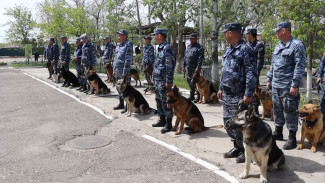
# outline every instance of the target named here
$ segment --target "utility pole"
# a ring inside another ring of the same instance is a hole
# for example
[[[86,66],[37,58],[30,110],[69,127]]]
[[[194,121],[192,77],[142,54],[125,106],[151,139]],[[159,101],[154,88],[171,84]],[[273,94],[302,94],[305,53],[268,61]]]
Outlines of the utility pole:
[[[204,32],[203,27],[204,27],[203,24],[203,0],[201,0],[200,7],[200,38],[199,43],[202,45],[204,45],[203,36],[203,30]]]

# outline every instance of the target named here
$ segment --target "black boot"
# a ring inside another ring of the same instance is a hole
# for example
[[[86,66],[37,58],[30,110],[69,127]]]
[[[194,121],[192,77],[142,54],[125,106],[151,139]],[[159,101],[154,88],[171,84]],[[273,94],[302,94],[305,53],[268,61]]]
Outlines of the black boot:
[[[83,86],[81,86],[75,90],[79,91],[83,89]]]
[[[283,132],[282,134],[283,130],[283,126],[275,126],[275,130],[272,134],[273,138],[276,140],[281,140],[282,142],[283,138]]]
[[[157,122],[157,123],[152,124],[152,127],[164,127],[166,123],[166,121],[165,116],[160,116],[158,121]]]
[[[190,92],[190,96],[186,99],[193,101],[194,99],[194,93],[192,92]]]
[[[234,148],[232,148],[228,153],[227,151],[224,155],[224,158],[234,158],[238,156],[240,152],[240,151],[236,143],[236,141],[234,141]]]
[[[164,128],[161,129],[161,133],[163,134],[170,131],[172,128],[172,118],[168,118],[166,119],[166,123],[164,127]]]
[[[192,101],[195,103],[197,103],[200,99],[200,94],[197,90],[197,97]]]
[[[126,104],[124,108],[121,112],[123,114],[127,112],[127,109],[128,105]]]
[[[124,109],[124,100],[121,98],[119,98],[119,103],[116,107],[112,108],[115,110]]]
[[[238,156],[236,158],[236,163],[244,163],[245,161],[245,150],[243,144],[243,140],[242,138],[237,136],[237,133],[236,136],[236,142],[237,146],[240,151]]]
[[[283,149],[285,150],[289,150],[294,149],[297,147],[296,138],[296,131],[294,131],[290,130],[289,133],[288,139],[286,143],[283,145]]]

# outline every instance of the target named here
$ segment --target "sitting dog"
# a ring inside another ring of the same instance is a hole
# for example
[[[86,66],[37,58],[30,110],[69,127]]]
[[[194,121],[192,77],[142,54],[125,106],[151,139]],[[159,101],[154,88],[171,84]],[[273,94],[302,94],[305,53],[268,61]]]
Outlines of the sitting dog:
[[[134,69],[130,69],[130,74],[131,78],[132,78],[136,81],[136,85],[135,85],[136,87],[139,80],[140,83],[140,87],[141,85],[141,83],[139,74],[138,70]]]
[[[107,73],[109,77],[106,81],[106,82],[111,83],[113,79],[113,68],[111,63],[107,63],[106,65],[105,63],[106,73]]]
[[[203,131],[209,129],[209,128],[204,126],[204,120],[202,114],[194,103],[187,99],[179,93],[179,89],[175,85],[174,88],[169,90],[168,89],[167,98],[167,107],[170,108],[172,107],[173,112],[177,117],[173,131],[177,131],[175,134],[177,135],[181,134],[185,123],[188,127],[189,125],[188,132],[190,133],[194,133]],[[212,128],[221,128],[224,126],[222,125],[217,125],[219,126],[209,127]],[[177,130],[179,124],[180,122],[180,128]]]
[[[53,79],[52,82],[56,83],[60,83],[60,77],[61,79],[60,73],[56,74],[57,73],[53,73],[52,77],[53,75]]]
[[[298,150],[303,149],[305,137],[310,142],[312,146],[311,149],[312,152],[316,152],[316,148],[317,144],[325,145],[325,136],[323,120],[323,116],[320,110],[320,106],[312,104],[312,102],[309,103],[304,105],[297,111],[302,122],[301,140],[299,145],[297,147]]]
[[[255,94],[261,101],[263,109],[262,113],[262,117],[261,117],[264,121],[265,117],[265,116],[270,117],[271,117],[271,121],[274,121],[273,114],[273,110],[272,95],[271,91],[267,90],[264,89],[259,86],[256,86],[255,90]]]
[[[196,87],[200,94],[200,98],[198,102],[199,103],[204,103],[202,104],[209,103],[217,103],[218,101],[217,93],[212,83],[198,73],[196,73],[195,75],[194,73],[192,80],[191,79],[191,84],[196,84]],[[204,100],[203,98],[204,96]]]
[[[144,74],[148,75],[148,76],[151,82],[152,80],[153,67],[152,64],[149,64],[145,66],[147,67],[144,69]],[[152,83],[148,83],[148,87],[150,84]]]
[[[128,84],[126,79],[121,80],[121,79],[117,81],[117,87],[120,92],[121,92],[123,97],[127,104],[127,111],[126,115],[129,116],[131,116],[132,112],[143,114],[147,114],[151,112],[151,111],[155,111],[156,114],[156,112],[154,109],[150,108],[148,103],[140,92],[130,85]]]
[[[49,73],[53,74],[53,68],[51,63],[49,62],[47,62],[45,67],[48,69]],[[48,78],[46,79],[53,79],[50,77]]]
[[[80,85],[80,84],[77,77],[71,72],[68,70],[67,72],[63,67],[61,68],[60,77],[61,77],[65,79],[64,83],[65,84],[61,85],[67,87],[71,85],[71,86],[75,87],[79,87]]]
[[[242,130],[244,138],[245,156],[245,171],[238,176],[242,179],[247,178],[250,169],[251,157],[254,161],[260,168],[260,182],[267,183],[267,167],[270,170],[275,170],[279,168],[284,168],[285,164],[285,158],[283,153],[276,144],[275,138],[272,138],[272,131],[270,126],[261,119],[259,118],[253,105],[249,105],[246,109],[240,112],[235,119],[231,119],[226,122],[226,127],[230,129]],[[245,105],[242,100],[239,105]]]
[[[97,74],[94,68],[93,67],[89,67],[87,71],[88,82],[90,87],[89,90],[92,95],[93,93],[93,89],[95,89],[95,93],[96,95],[101,94],[106,94],[110,93],[110,90],[102,80]]]

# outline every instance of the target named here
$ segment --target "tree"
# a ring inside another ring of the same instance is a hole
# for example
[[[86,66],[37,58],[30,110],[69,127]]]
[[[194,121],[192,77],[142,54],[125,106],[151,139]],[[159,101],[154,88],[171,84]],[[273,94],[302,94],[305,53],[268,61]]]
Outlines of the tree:
[[[6,9],[6,12],[3,14],[5,15],[12,18],[12,19],[5,24],[9,24],[9,28],[6,32],[6,38],[9,42],[16,43],[26,44],[29,43],[29,39],[32,35],[32,30],[33,30],[35,26],[35,22],[32,18],[32,15],[30,10],[26,7],[19,5],[14,6],[16,7]]]

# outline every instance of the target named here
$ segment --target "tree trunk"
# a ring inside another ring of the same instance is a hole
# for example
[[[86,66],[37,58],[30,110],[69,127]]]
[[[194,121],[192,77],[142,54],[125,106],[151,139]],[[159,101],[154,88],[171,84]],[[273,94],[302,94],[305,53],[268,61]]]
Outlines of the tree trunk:
[[[184,38],[183,40],[184,35],[183,32],[184,27],[183,24],[184,26],[183,22],[185,21],[180,21],[180,25],[178,27],[178,51],[177,58],[176,69],[176,73],[181,73],[182,71],[182,61],[184,57],[185,45],[183,43]]]
[[[311,45],[310,46],[310,53],[308,54],[307,61],[307,89],[306,98],[306,102],[310,101],[312,98],[312,76],[313,78],[312,73],[312,63],[313,53],[313,49],[312,42],[314,41],[310,41]]]
[[[218,24],[217,20],[218,10],[218,0],[213,0],[213,21],[211,37],[212,43],[212,55],[211,60],[212,64],[211,72],[212,82],[219,82],[219,72],[218,53],[218,31],[219,29],[217,24]]]
[[[204,29],[203,20],[203,0],[201,0],[200,5],[200,41],[199,39],[200,44],[204,46],[204,42],[203,37],[204,30],[203,27]]]
[[[140,48],[142,51],[142,35],[141,26],[141,22],[139,10],[139,5],[138,0],[136,0],[137,14],[138,22],[139,36]]]

